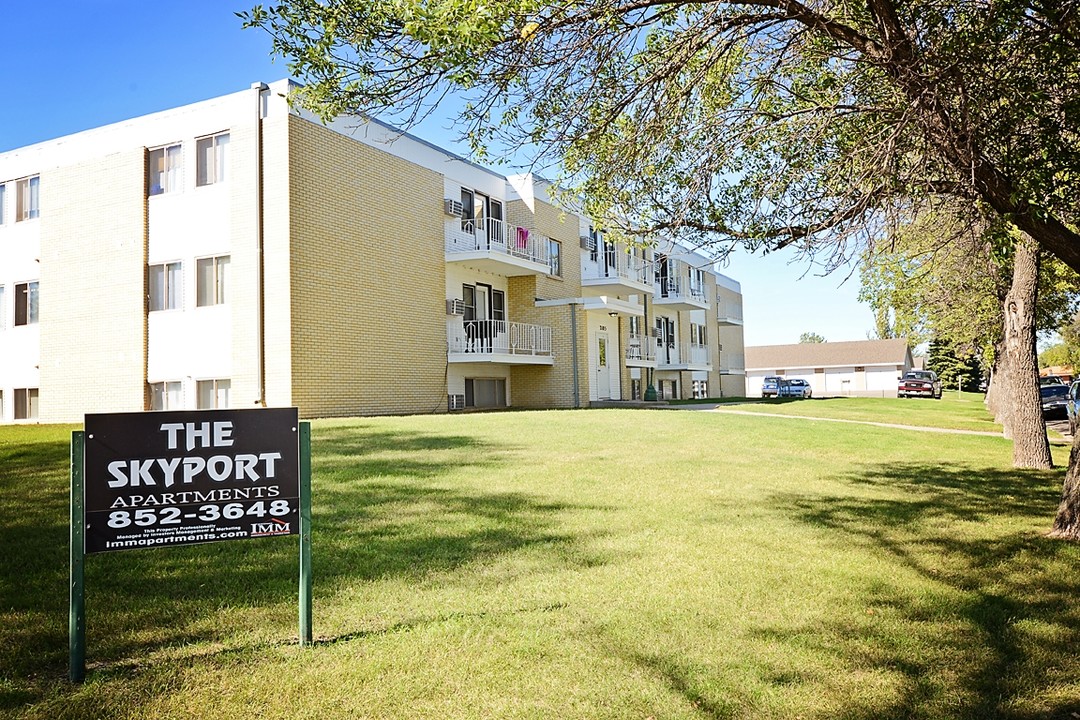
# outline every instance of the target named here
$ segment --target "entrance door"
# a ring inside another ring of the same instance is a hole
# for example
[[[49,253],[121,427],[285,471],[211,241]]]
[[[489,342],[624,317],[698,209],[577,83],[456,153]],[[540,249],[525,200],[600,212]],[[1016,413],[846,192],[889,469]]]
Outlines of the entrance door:
[[[596,372],[596,377],[597,399],[609,399],[611,394],[610,381],[610,373],[608,355],[608,334],[599,331],[596,336],[597,361]]]

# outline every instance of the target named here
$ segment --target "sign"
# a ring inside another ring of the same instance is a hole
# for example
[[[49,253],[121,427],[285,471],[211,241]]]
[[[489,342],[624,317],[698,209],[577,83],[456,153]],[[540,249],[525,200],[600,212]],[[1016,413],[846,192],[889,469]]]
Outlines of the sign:
[[[147,547],[172,546],[225,540],[297,534],[299,530],[300,490],[298,412],[296,408],[228,410],[103,414],[85,415],[85,553],[93,553]]]

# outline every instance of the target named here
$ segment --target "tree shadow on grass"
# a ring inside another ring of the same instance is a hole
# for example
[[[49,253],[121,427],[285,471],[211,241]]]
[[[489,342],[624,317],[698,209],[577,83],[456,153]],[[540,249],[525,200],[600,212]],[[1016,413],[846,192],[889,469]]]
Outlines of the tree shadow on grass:
[[[587,540],[558,530],[562,514],[576,509],[571,505],[539,501],[525,494],[476,490],[456,483],[435,484],[454,470],[499,466],[514,452],[512,445],[492,444],[467,436],[385,431],[355,426],[316,428],[313,443],[313,573],[317,600],[337,588],[387,577],[416,580],[453,572],[467,564],[532,547],[551,548],[559,563],[588,554],[559,552]],[[116,668],[146,662],[161,650],[202,642],[227,644],[234,631],[226,617],[247,626],[250,634],[274,635],[275,627],[296,637],[297,539],[290,537],[105,553],[87,558],[87,652],[91,675],[106,681]],[[66,443],[29,443],[23,448],[5,448],[0,458],[28,456],[27,462],[5,465],[0,499],[5,517],[20,520],[0,523],[4,591],[0,638],[0,712],[31,706],[59,693],[93,715],[102,718],[131,714],[121,701],[111,706],[64,687],[67,670],[68,447]],[[162,682],[150,671],[145,683]],[[143,682],[137,673],[130,682]]]
[[[760,634],[764,641],[817,645],[817,651],[833,654],[853,671],[899,678],[899,691],[886,706],[854,698],[839,716],[859,720],[887,718],[1039,719],[1074,718],[1080,713],[1079,673],[1080,615],[1075,598],[1080,597],[1080,546],[1051,540],[1031,526],[1049,526],[1060,495],[1060,473],[910,463],[869,466],[843,479],[864,491],[835,497],[790,495],[777,498],[778,509],[878,555],[920,578],[920,590],[905,587],[901,579],[851,589],[867,615],[835,621],[830,626],[769,629]]]

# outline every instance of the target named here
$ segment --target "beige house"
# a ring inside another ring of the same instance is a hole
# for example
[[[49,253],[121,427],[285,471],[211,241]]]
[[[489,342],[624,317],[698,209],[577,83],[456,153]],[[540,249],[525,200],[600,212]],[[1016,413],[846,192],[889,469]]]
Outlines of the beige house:
[[[763,380],[766,376],[776,375],[791,379],[798,378],[809,382],[815,397],[848,395],[855,396],[896,397],[897,382],[913,365],[912,352],[905,339],[812,343],[746,347],[746,393],[748,397],[760,397]]]
[[[289,109],[285,99],[292,83],[281,81],[0,154],[0,422],[78,421],[88,412],[297,405],[305,417],[457,411],[474,407],[566,408],[641,397],[651,381],[668,396],[740,394],[744,388],[741,297],[739,283],[716,272],[707,259],[675,247],[627,248],[606,239],[587,218],[554,207],[546,184],[530,176],[503,176],[387,126],[347,119],[329,126]]]

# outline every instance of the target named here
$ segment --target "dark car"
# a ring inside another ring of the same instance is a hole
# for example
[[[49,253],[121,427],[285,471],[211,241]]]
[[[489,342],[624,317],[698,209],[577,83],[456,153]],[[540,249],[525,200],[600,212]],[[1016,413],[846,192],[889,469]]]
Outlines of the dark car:
[[[926,370],[908,371],[898,383],[897,397],[932,397],[939,400],[942,396],[942,385],[935,372]]]
[[[1067,406],[1069,401],[1070,391],[1070,387],[1064,384],[1050,384],[1040,386],[1040,391],[1042,406],[1042,410],[1044,417],[1051,417],[1053,416],[1064,417],[1068,416]]]
[[[761,395],[763,398],[770,397],[778,397],[779,393],[779,389],[782,382],[782,378],[778,376],[766,376],[763,380]]]

